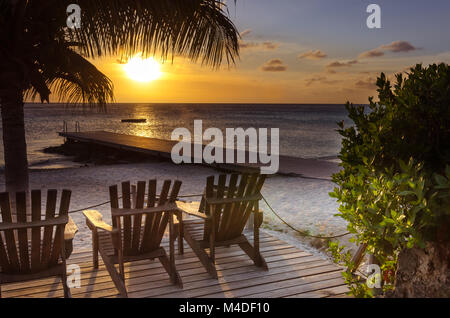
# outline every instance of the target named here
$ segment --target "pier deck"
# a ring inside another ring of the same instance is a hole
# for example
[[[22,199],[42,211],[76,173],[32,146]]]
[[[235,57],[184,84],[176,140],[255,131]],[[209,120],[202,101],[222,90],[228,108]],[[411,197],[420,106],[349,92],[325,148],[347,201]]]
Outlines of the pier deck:
[[[165,140],[153,138],[121,134],[104,131],[89,131],[87,132],[61,132],[59,135],[69,140],[119,149],[152,156],[157,156],[169,159],[171,158],[171,150],[178,141]],[[338,172],[340,168],[337,163],[329,161],[316,159],[305,159],[286,156],[280,156],[278,173],[285,175],[292,175],[318,179],[330,180],[333,173]],[[239,170],[258,167],[262,164],[226,164],[207,164],[209,165],[234,170]],[[246,155],[246,162],[248,162],[249,154],[247,150]],[[194,154],[193,149],[190,153]]]

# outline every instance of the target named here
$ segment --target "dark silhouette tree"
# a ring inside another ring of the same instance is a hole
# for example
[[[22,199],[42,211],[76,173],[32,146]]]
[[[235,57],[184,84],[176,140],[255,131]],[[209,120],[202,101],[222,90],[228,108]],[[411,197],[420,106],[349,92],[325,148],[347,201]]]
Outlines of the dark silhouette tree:
[[[236,28],[227,16],[226,7],[223,0],[22,0],[0,0],[0,96],[3,136],[6,188],[8,192],[28,189],[28,168],[24,121],[24,99],[38,97],[43,102],[48,101],[51,92],[64,102],[103,107],[113,99],[113,83],[86,59],[110,55],[118,55],[127,58],[141,51],[144,56],[157,55],[163,59],[172,58],[179,54],[195,61],[201,60],[202,64],[217,67],[223,63],[233,64],[235,59],[239,54],[238,33]],[[81,28],[73,29],[67,27],[67,6],[72,3],[81,6]]]

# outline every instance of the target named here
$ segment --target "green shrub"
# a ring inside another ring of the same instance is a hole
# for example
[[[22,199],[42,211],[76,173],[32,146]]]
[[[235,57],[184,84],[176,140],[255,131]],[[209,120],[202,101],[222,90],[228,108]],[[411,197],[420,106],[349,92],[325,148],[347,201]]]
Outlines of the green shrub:
[[[343,137],[340,157],[343,169],[332,177],[337,186],[330,195],[336,198],[340,204],[338,215],[348,221],[348,230],[355,234],[357,243],[367,243],[369,252],[375,255],[380,262],[382,269],[395,265],[397,255],[400,250],[417,246],[424,247],[425,241],[442,240],[449,240],[450,214],[450,69],[445,63],[424,68],[420,65],[412,68],[405,79],[400,73],[393,88],[383,72],[377,81],[379,102],[375,102],[369,97],[370,104],[368,108],[347,103],[346,107],[354,125],[346,128],[343,123],[339,123],[339,132]]]

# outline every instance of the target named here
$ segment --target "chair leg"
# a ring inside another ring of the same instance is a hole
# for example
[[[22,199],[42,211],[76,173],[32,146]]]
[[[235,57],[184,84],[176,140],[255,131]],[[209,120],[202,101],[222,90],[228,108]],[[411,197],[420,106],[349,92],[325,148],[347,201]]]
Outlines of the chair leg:
[[[240,248],[251,258],[256,266],[259,267],[263,268],[264,270],[268,270],[268,267],[266,262],[259,252],[257,252],[251,244],[247,241],[245,242],[239,243]]]
[[[183,236],[184,238],[184,228],[182,218],[182,212],[181,212],[176,215],[178,222],[176,226],[176,234],[178,238],[178,251],[179,255],[183,255],[184,253]]]
[[[185,231],[184,236],[185,240],[199,259],[202,264],[207,271],[213,278],[217,279],[218,277],[216,269],[214,264],[210,257],[207,254],[204,249],[200,247],[198,243],[190,236],[190,233],[186,232]]]
[[[178,249],[179,255],[183,255],[184,253],[184,244],[183,240],[184,234],[183,225],[181,224],[179,225],[178,242]]]
[[[93,258],[93,267],[96,269],[98,269],[99,265],[98,260],[99,248],[98,243],[99,245],[98,238],[98,234],[96,230],[95,230],[93,231],[92,232],[92,240]]]
[[[175,267],[175,266],[170,264],[170,261],[165,251],[164,250],[164,255],[159,257],[158,258],[166,271],[169,275],[172,283],[179,286],[181,288],[183,288],[183,285],[181,277]]]
[[[106,268],[115,286],[119,292],[121,296],[122,297],[127,299],[128,295],[126,288],[124,279],[117,271],[114,265],[108,256],[103,254],[102,249],[99,249],[100,255],[101,255]]]
[[[64,294],[64,298],[69,298],[73,297],[71,295],[70,289],[67,284],[67,279],[66,266],[64,266],[61,276],[61,281],[63,286]]]

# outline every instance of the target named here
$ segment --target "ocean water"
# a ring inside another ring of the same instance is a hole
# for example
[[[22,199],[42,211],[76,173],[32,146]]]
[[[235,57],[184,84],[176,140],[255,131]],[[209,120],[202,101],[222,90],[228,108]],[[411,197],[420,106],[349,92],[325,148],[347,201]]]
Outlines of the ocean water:
[[[303,158],[319,158],[336,156],[340,150],[341,139],[336,131],[337,127],[336,123],[343,120],[350,125],[344,105],[311,105],[303,104],[295,105],[249,104],[150,104],[116,104],[108,105],[106,112],[79,108],[70,108],[60,104],[25,104],[25,121],[28,152],[28,160],[31,165],[44,162],[59,161],[64,158],[57,155],[43,153],[42,149],[49,146],[56,146],[61,144],[64,140],[56,134],[63,129],[63,121],[67,122],[69,132],[75,130],[75,123],[79,122],[81,131],[103,130],[120,133],[165,139],[169,139],[174,128],[183,127],[188,128],[192,133],[194,120],[199,119],[203,120],[203,128],[216,127],[221,129],[225,135],[225,128],[280,128],[280,154]],[[146,118],[148,122],[139,124],[125,123],[120,123],[123,118]],[[0,160],[0,165],[4,166],[3,153],[3,147],[1,147]]]

